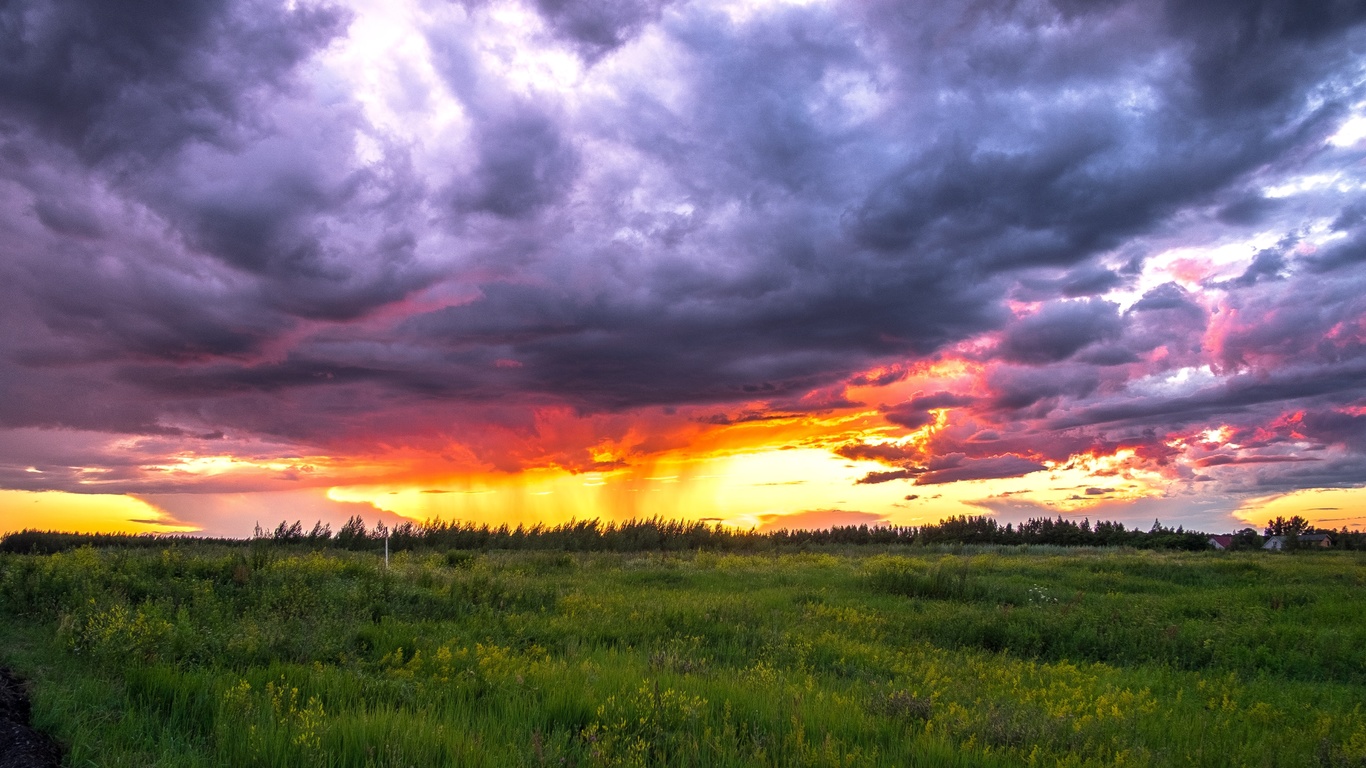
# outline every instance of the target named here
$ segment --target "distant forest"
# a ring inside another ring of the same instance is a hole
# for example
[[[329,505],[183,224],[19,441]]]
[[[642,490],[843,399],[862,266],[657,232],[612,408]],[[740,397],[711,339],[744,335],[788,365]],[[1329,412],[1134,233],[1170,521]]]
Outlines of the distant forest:
[[[1198,551],[1211,548],[1209,533],[1168,528],[1157,521],[1146,531],[1117,522],[1039,518],[1004,526],[987,516],[957,516],[921,526],[836,526],[828,529],[760,531],[654,518],[616,523],[596,520],[574,521],[555,526],[493,526],[439,521],[368,527],[361,516],[353,516],[337,533],[321,521],[306,531],[301,522],[282,522],[272,530],[257,529],[254,536],[246,539],[200,537],[186,534],[87,534],[26,530],[0,538],[0,552],[48,554],[84,546],[109,547],[162,547],[178,543],[235,546],[294,546],[331,547],[354,550],[377,550],[387,545],[391,551],[504,550],[607,551],[619,552],[705,550],[751,552],[828,545],[901,545],[908,546],[968,544],[1078,546]],[[1335,549],[1366,550],[1366,531],[1314,528],[1306,519],[1297,516],[1271,520],[1262,533],[1285,536],[1291,550],[1300,534],[1327,533]],[[1262,545],[1264,535],[1248,527],[1233,535],[1233,549],[1255,549]]]

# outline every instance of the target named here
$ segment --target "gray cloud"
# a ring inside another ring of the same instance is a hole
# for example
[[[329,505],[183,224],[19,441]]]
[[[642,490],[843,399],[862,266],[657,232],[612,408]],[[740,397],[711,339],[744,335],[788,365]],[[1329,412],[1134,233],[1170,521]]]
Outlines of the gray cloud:
[[[216,0],[191,0],[157,6],[116,0],[108,3],[52,2],[15,2],[1,10],[0,102],[5,111],[76,151],[85,161],[130,170],[166,157],[191,141],[226,142],[240,137],[257,87],[277,87],[299,61],[342,30],[346,15],[329,6],[303,5],[291,10],[272,2],[223,3]]]
[[[1017,477],[1046,468],[1042,464],[1033,460],[1010,454],[979,459],[964,459],[941,469],[933,469],[918,476],[915,480],[915,485],[929,485],[971,480]]]
[[[508,114],[499,116],[480,128],[478,142],[479,161],[471,187],[459,189],[455,194],[458,201],[471,209],[514,219],[524,217],[546,206],[561,201],[575,180],[579,163],[577,152],[561,133],[557,124],[546,115],[526,106],[519,106]]]
[[[663,8],[669,4],[668,0],[613,0],[592,2],[585,0],[536,0],[536,8],[545,18],[557,35],[571,42],[586,60],[595,61],[623,44],[640,32],[645,25],[658,19]]]
[[[1096,300],[1052,302],[1044,306],[1040,311],[1009,327],[1003,337],[999,353],[1004,360],[1020,363],[1049,363],[1064,360],[1089,344],[1118,337],[1122,328],[1115,303]]]
[[[1251,4],[1033,3],[986,11],[967,3],[882,3],[772,8],[735,21],[689,3],[539,1],[550,39],[532,41],[576,53],[584,69],[549,86],[495,66],[522,42],[488,45],[485,7],[442,7],[424,37],[439,85],[404,69],[399,113],[417,125],[441,104],[453,117],[431,137],[381,123],[316,58],[348,35],[348,13],[326,5],[193,1],[154,11],[136,4],[17,3],[0,13],[0,317],[6,322],[0,425],[170,436],[246,432],[312,445],[347,445],[355,435],[394,431],[394,445],[466,441],[485,463],[516,467],[457,425],[476,422],[531,436],[538,407],[589,415],[701,404],[727,424],[847,405],[841,386],[893,386],[915,363],[963,355],[981,367],[974,392],[932,392],[883,409],[889,422],[911,430],[929,423],[928,409],[947,408],[971,427],[936,438],[966,454],[961,467],[928,467],[917,483],[1008,476],[1038,469],[1026,442],[1079,449],[1131,438],[1154,452],[1168,432],[1204,420],[1270,424],[1294,406],[1317,414],[1316,439],[1344,453],[1337,477],[1349,478],[1358,451],[1339,409],[1362,397],[1363,206],[1330,190],[1269,194],[1266,188],[1312,171],[1357,167],[1362,151],[1323,143],[1363,94],[1357,72],[1366,14],[1351,4],[1316,2]],[[1169,275],[1125,309],[1116,294],[1146,283],[1154,257],[1175,246],[1231,243],[1255,230],[1283,232],[1286,239],[1201,287]],[[840,455],[883,460],[904,474],[926,457],[850,445]],[[1328,217],[1339,236],[1315,252],[1302,248]]]

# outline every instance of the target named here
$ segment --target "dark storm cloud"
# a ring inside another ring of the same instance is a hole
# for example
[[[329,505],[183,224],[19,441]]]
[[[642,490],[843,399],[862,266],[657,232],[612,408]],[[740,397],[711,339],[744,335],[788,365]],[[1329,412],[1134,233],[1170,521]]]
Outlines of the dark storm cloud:
[[[1222,207],[1217,214],[1220,220],[1227,223],[1241,225],[1251,225],[1258,224],[1280,205],[1279,201],[1269,199],[1258,194],[1250,194],[1242,197]]]
[[[959,454],[953,461],[943,462],[949,465],[938,469],[932,468],[915,479],[915,485],[933,485],[960,481],[1017,477],[1046,468],[1043,464],[1033,460],[1010,454],[980,459],[966,459]]]
[[[1263,249],[1258,251],[1241,275],[1230,280],[1210,282],[1208,286],[1219,288],[1247,288],[1261,281],[1285,280],[1288,265],[1287,252],[1296,245],[1294,237],[1288,237],[1274,247]]]
[[[911,479],[917,485],[934,485],[961,481],[1017,477],[1046,468],[1044,464],[1035,459],[1027,458],[1011,453],[995,453],[974,457],[962,452],[947,452],[931,457],[921,463],[908,463],[897,469],[869,472],[855,484],[876,485],[896,480]],[[846,445],[838,452],[847,458],[870,459],[893,463],[911,458],[907,454],[897,455],[888,451],[878,451],[879,446],[888,448],[892,446]],[[922,459],[926,454],[917,451]]]
[[[936,417],[927,411],[910,406],[898,406],[883,411],[884,418],[889,422],[911,430],[916,430],[934,422]]]
[[[1041,301],[1058,297],[1075,298],[1099,294],[1119,287],[1125,283],[1125,277],[1117,271],[1100,265],[1088,264],[1065,272],[1056,277],[1038,277],[1022,276],[1014,295],[1017,299],[1023,301]]]
[[[988,10],[966,3],[881,3],[770,8],[735,17],[684,2],[539,0],[527,4],[547,25],[527,39],[481,39],[498,28],[482,4],[433,8],[423,36],[439,86],[405,69],[399,118],[374,126],[359,98],[315,57],[347,34],[348,13],[325,5],[195,0],[175,4],[23,2],[0,8],[0,312],[5,322],[2,424],[172,435],[248,432],[319,443],[392,430],[477,443],[454,424],[476,409],[534,435],[533,409],[551,405],[582,414],[701,404],[719,426],[851,406],[841,386],[893,386],[921,359],[969,355],[983,372],[973,395],[933,391],[883,409],[888,422],[913,430],[931,423],[930,409],[949,408],[972,428],[936,439],[962,447],[960,465],[936,466],[905,449],[849,444],[840,455],[880,460],[921,483],[1014,476],[1041,468],[1033,458],[1098,441],[1063,431],[1151,429],[1150,448],[1174,425],[1230,415],[1272,419],[1292,403],[1326,414],[1360,393],[1363,225],[1359,203],[1328,208],[1264,191],[1304,167],[1341,165],[1355,150],[1325,148],[1324,139],[1363,96],[1357,70],[1366,12],[1347,2],[1189,3],[1017,4]],[[1206,286],[1218,301],[1172,282],[1151,289],[1129,308],[1101,297],[1142,284],[1146,260],[1183,239],[1232,240],[1252,227],[1283,229],[1289,239]],[[535,43],[577,53],[584,70],[554,77],[517,58]],[[1313,253],[1295,245],[1323,210],[1336,210],[1339,238]],[[1323,416],[1320,441],[1357,451],[1331,417]],[[1183,386],[1173,372],[1202,370],[1224,378]],[[450,119],[425,136],[426,119],[439,112]]]
[[[1080,362],[1098,366],[1118,366],[1136,362],[1140,359],[1134,350],[1119,344],[1102,344],[1089,347],[1084,351],[1076,355],[1074,359]]]
[[[34,212],[43,225],[56,234],[87,238],[99,238],[104,231],[97,214],[92,210],[72,201],[45,199],[39,199],[34,204]]]
[[[878,387],[890,385],[905,379],[907,375],[907,370],[899,365],[891,368],[870,373],[860,374],[852,378],[848,382],[850,386],[873,386]]]
[[[520,218],[561,200],[569,189],[577,174],[579,162],[577,153],[561,132],[557,123],[533,108],[523,105],[481,127],[478,140],[479,163],[472,184],[456,191],[457,201],[476,211],[482,211],[509,218]]]
[[[670,4],[668,0],[536,0],[536,6],[556,34],[572,42],[586,60],[593,61],[617,48],[640,32],[645,25],[659,18],[662,8]]]
[[[1279,456],[1234,456],[1226,454],[1219,454],[1198,460],[1193,465],[1201,467],[1292,462],[1299,462],[1320,461],[1320,459],[1313,457]]]
[[[925,50],[925,42],[952,35],[960,46],[934,50],[943,60],[925,79],[963,83],[952,102],[968,125],[956,124],[888,178],[851,212],[852,233],[874,247],[896,252],[912,248],[934,252],[951,244],[976,249],[984,267],[995,269],[1076,262],[1146,230],[1175,209],[1213,193],[1264,162],[1323,132],[1344,103],[1333,101],[1310,113],[1300,100],[1306,85],[1328,75],[1354,44],[1336,34],[1360,20],[1360,13],[1340,6],[1273,3],[1190,12],[1175,4],[1165,24],[1148,26],[1146,9],[1116,3],[1068,9],[1060,17],[1042,5],[1019,10],[1011,35],[996,35],[994,15],[959,14],[953,6],[877,5],[877,31],[896,52]],[[1146,91],[1156,103],[1117,108],[1114,96],[1128,87]],[[1048,26],[1056,36],[1045,53],[1029,45],[1031,31]],[[1104,104],[1084,97],[1060,103],[1052,98],[1065,83],[1072,93],[1106,93]],[[1175,55],[1165,61],[1146,58],[1157,49]]]
[[[236,138],[256,87],[277,85],[293,66],[340,31],[346,17],[333,8],[302,5],[292,10],[271,2],[224,3],[219,0],[75,2],[28,2],[20,0],[0,8],[0,102],[9,116],[19,119],[76,151],[85,160],[130,170],[165,157],[190,141],[224,142]]]
[[[64,247],[46,238],[38,241],[50,245],[49,257],[28,262],[21,283],[35,304],[35,314],[45,322],[49,330],[68,340],[81,339],[86,347],[82,353],[69,343],[56,344],[43,336],[12,339],[16,361],[28,365],[71,363],[82,357],[99,359],[144,358],[179,361],[238,356],[254,350],[262,341],[285,326],[285,319],[263,308],[252,312],[249,299],[245,308],[241,296],[210,279],[158,262],[145,252],[138,258],[119,259],[119,267],[109,269],[110,253],[132,245],[109,238],[99,246]]]
[[[1366,452],[1366,414],[1334,410],[1317,410],[1305,413],[1300,424],[1304,433],[1312,439],[1323,441],[1327,443],[1339,443],[1357,451]]]
[[[1234,313],[1226,322],[1218,353],[1220,364],[1231,370],[1262,370],[1269,373],[1286,368],[1288,363],[1326,366],[1324,373],[1328,380],[1335,380],[1337,367],[1353,367],[1366,358],[1366,341],[1361,324],[1366,312],[1366,297],[1361,294],[1366,285],[1366,274],[1342,274],[1336,280],[1324,280],[1310,273],[1286,282],[1285,286],[1260,284],[1247,290],[1231,293],[1226,300],[1227,308]]]
[[[1366,261],[1366,227],[1354,227],[1349,238],[1328,248],[1321,254],[1305,260],[1315,272],[1328,273],[1344,268],[1356,266]]]
[[[139,191],[148,204],[179,226],[189,246],[234,270],[257,278],[263,304],[298,317],[341,320],[357,317],[377,306],[395,301],[431,278],[412,262],[418,238],[401,210],[422,200],[422,184],[401,156],[389,155],[367,167],[360,167],[352,153],[358,118],[345,109],[288,110],[274,130],[247,146],[228,151],[198,145],[182,153],[175,168],[142,182]]]
[[[971,405],[977,402],[976,398],[943,391],[926,394],[918,394],[906,402],[891,406],[885,406],[880,410],[888,422],[913,430],[935,422],[934,414],[929,412],[933,409],[954,408]]]
[[[918,394],[906,402],[898,403],[893,406],[881,406],[882,418],[898,426],[913,430],[934,423],[934,414],[929,411],[935,409],[952,409],[952,407],[969,406],[978,400],[965,395],[957,395],[952,392],[933,392],[928,395]]]
[[[1258,406],[1278,407],[1313,398],[1359,394],[1361,377],[1366,375],[1366,362],[1328,372],[1320,368],[1302,368],[1268,376],[1264,374],[1238,376],[1194,391],[1189,394],[1127,398],[1114,398],[1113,402],[1077,407],[1050,419],[1049,426],[1059,429],[1104,424],[1120,424],[1163,423],[1173,425],[1185,425],[1222,414],[1237,414]]]
[[[1075,365],[1064,367],[1040,368],[1016,366],[998,366],[988,374],[987,382],[993,393],[992,405],[996,408],[1005,410],[1042,409],[1040,415],[1046,413],[1063,397],[1082,398],[1094,391],[1100,382],[1099,375],[1092,366]]]
[[[1118,337],[1122,330],[1117,306],[1109,301],[1085,300],[1054,302],[1046,305],[1038,312],[1010,326],[1003,337],[997,354],[1009,362],[1044,364],[1063,360],[1090,344]]]
[[[1354,274],[1329,283],[1311,272],[1295,271],[1284,246],[1254,254],[1244,273],[1260,274],[1258,279],[1226,281],[1216,313],[1208,314],[1197,297],[1171,283],[1154,288],[1120,316],[1123,331],[1108,345],[1141,352],[1109,369],[1079,353],[1065,362],[1027,366],[993,364],[982,379],[994,397],[975,399],[950,414],[949,423],[914,452],[895,451],[883,446],[845,446],[841,455],[892,464],[924,462],[924,456],[960,454],[984,458],[1014,453],[1065,462],[1069,456],[1108,456],[1123,448],[1134,451],[1134,460],[1188,482],[1209,482],[1229,493],[1274,492],[1319,484],[1336,487],[1360,485],[1364,444],[1359,438],[1362,365],[1366,363],[1366,307],[1362,304],[1363,277]],[[1225,425],[1236,451],[1212,444],[1196,450],[1179,444],[1210,423]],[[987,443],[976,439],[983,424],[1001,425]]]
[[[921,409],[934,409],[959,407],[969,405],[975,402],[975,398],[946,391],[939,391],[928,394],[918,394],[909,401],[911,407]]]
[[[1101,356],[1117,347],[1129,350],[1136,355],[1149,353],[1160,348],[1166,350],[1169,358],[1168,365],[1176,367],[1202,363],[1205,352],[1205,335],[1208,329],[1209,313],[1189,291],[1174,283],[1168,282],[1151,289],[1129,308],[1124,317],[1125,326],[1122,338],[1114,345],[1103,345],[1091,352]],[[1097,358],[1095,364],[1107,364]]]
[[[206,2],[148,4],[61,3],[9,5],[0,41],[5,51],[0,107],[22,127],[10,137],[9,148],[24,153],[30,183],[38,172],[66,177],[65,188],[40,192],[32,210],[53,233],[92,240],[111,234],[110,227],[128,221],[128,205],[144,206],[179,231],[159,248],[174,251],[176,240],[234,270],[265,278],[236,295],[233,303],[250,313],[256,304],[307,317],[346,318],[402,296],[422,279],[402,272],[414,243],[410,230],[367,207],[380,197],[403,198],[397,187],[413,184],[393,162],[359,170],[350,156],[355,116],[336,106],[281,102],[303,93],[294,73],[299,64],[345,31],[347,13],[328,6]],[[121,200],[122,210],[105,212],[105,219],[81,198],[80,188],[94,186]],[[365,223],[364,244],[349,242],[341,221]],[[136,253],[126,255],[131,270],[153,272]],[[104,241],[100,258],[118,255],[116,246]],[[189,312],[187,325],[205,324]]]
[[[1236,112],[1277,104],[1295,98],[1296,89],[1328,63],[1309,60],[1317,44],[1332,48],[1343,44],[1332,40],[1343,30],[1366,20],[1366,6],[1345,0],[1320,0],[1314,3],[1289,0],[1251,4],[1230,0],[1193,4],[1173,0],[1166,5],[1167,28],[1193,42],[1190,69],[1204,109],[1211,113]]]
[[[909,447],[893,444],[849,443],[838,447],[833,451],[839,456],[853,460],[869,460],[893,465],[915,460],[923,457],[923,451],[916,447]],[[869,480],[865,478],[862,482],[881,482],[877,479]],[[897,479],[892,476],[886,479]]]
[[[1073,363],[1036,368],[999,368],[987,376],[998,396],[988,403],[997,410],[970,409],[972,417],[987,421],[1014,418],[1004,442],[985,443],[993,452],[1041,446],[1042,454],[1059,461],[1071,453],[1112,454],[1119,447],[1134,448],[1139,460],[1185,477],[1172,462],[1183,455],[1171,442],[1200,429],[1201,424],[1222,423],[1235,431],[1226,442],[1242,446],[1234,452],[1213,447],[1185,453],[1188,466],[1214,471],[1215,477],[1188,475],[1190,481],[1216,481],[1228,492],[1264,492],[1323,484],[1337,487],[1360,484],[1362,467],[1359,417],[1353,411],[1363,396],[1360,383],[1366,361],[1359,282],[1326,283],[1306,272],[1273,282],[1247,281],[1228,283],[1227,304],[1210,321],[1220,324],[1212,359],[1228,366],[1220,375],[1196,374],[1169,356],[1131,365],[1152,375],[1146,378],[1098,376],[1096,387],[1079,386],[1069,392],[1067,383],[1086,384],[1089,378]],[[1193,323],[1204,314],[1181,292],[1169,285],[1152,291],[1124,316],[1129,325],[1121,342],[1133,344],[1140,335],[1155,338],[1180,339],[1180,318]],[[947,431],[928,450],[966,449],[980,456],[981,449]],[[1097,437],[1093,446],[1078,438],[1089,434]],[[1164,316],[1170,324],[1152,322]],[[1031,373],[1018,381],[1020,371]]]
[[[318,5],[290,8],[272,3],[10,3],[0,13],[0,174],[20,192],[0,212],[3,236],[4,302],[25,316],[6,318],[11,333],[0,348],[18,374],[7,385],[0,421],[9,426],[59,426],[142,434],[182,434],[165,423],[183,416],[173,404],[202,393],[191,389],[168,401],[146,395],[176,370],[155,365],[219,361],[218,371],[244,364],[296,325],[295,317],[348,318],[395,299],[426,277],[406,268],[414,242],[405,225],[379,209],[386,200],[411,200],[400,158],[359,169],[350,156],[357,120],[346,106],[309,104],[294,72],[300,63],[346,30],[346,12]],[[118,376],[134,360],[145,367],[147,376]]]
[[[1201,307],[1193,301],[1188,292],[1177,284],[1169,282],[1151,289],[1137,302],[1130,308],[1130,312],[1148,312],[1164,310],[1175,310],[1195,317],[1203,322],[1205,313]]]
[[[509,355],[524,364],[524,379],[531,387],[581,399],[586,406],[617,408],[651,403],[770,399],[797,395],[840,380],[872,358],[933,348],[930,339],[950,339],[965,324],[984,324],[980,308],[966,308],[960,317],[946,311],[941,303],[905,308],[895,295],[873,293],[836,275],[827,276],[831,284],[773,285],[751,295],[725,296],[737,288],[699,266],[668,264],[669,278],[641,303],[628,303],[606,291],[584,298],[560,287],[490,284],[475,302],[413,318],[400,329],[407,336],[442,343],[454,350],[479,342],[507,345]],[[953,302],[977,293],[962,290]],[[873,327],[905,334],[871,333]]]
[[[1007,324],[998,304],[1012,283],[998,275],[1036,264],[1074,265],[1048,289],[1061,296],[1084,296],[1120,284],[1118,271],[1086,261],[1327,130],[1333,105],[1308,113],[1295,101],[1306,84],[1332,75],[1333,65],[1318,57],[1282,61],[1294,73],[1243,111],[1210,108],[1185,89],[1199,64],[1186,29],[1175,39],[1161,23],[1131,30],[1103,12],[1066,17],[1065,33],[1041,62],[1036,48],[1000,46],[996,24],[1040,36],[1057,18],[975,16],[948,7],[914,23],[922,32],[943,28],[967,56],[919,46],[878,47],[908,31],[894,12],[863,28],[822,8],[783,10],[747,25],[717,26],[712,17],[677,7],[664,28],[688,53],[680,65],[686,112],[658,100],[646,88],[625,91],[630,116],[593,110],[555,129],[542,112],[490,153],[506,113],[490,106],[487,80],[459,40],[438,38],[447,83],[489,123],[476,129],[477,169],[473,179],[455,182],[457,200],[507,218],[554,217],[572,182],[576,198],[593,202],[548,252],[539,236],[514,240],[535,250],[491,252],[492,263],[526,263],[533,278],[485,285],[474,303],[412,319],[401,333],[458,349],[496,343],[523,366],[521,384],[595,408],[790,396],[898,355],[924,354],[980,331],[1004,327],[1002,355],[1038,366],[1083,353],[1098,366],[1133,362],[1134,344],[1114,345],[1122,329],[1116,305],[1098,300],[1051,302],[1019,324]],[[566,139],[577,127],[622,142],[635,153],[637,167],[585,177],[590,158]],[[638,222],[623,201],[632,194],[680,194],[691,210],[671,225],[658,216]],[[1094,386],[1094,376],[1078,372],[1057,383],[1008,387],[1002,398],[1017,407]],[[827,82],[868,83],[880,117],[852,123]],[[1144,91],[1145,104],[1118,107],[1112,93],[1129,88]],[[1323,56],[1337,62],[1347,54],[1340,38],[1325,39]],[[639,167],[667,172],[668,185],[657,188]],[[1068,101],[1052,98],[1063,88],[1096,96]],[[894,76],[879,83],[879,65],[891,65]],[[919,70],[931,73],[927,82],[903,80]],[[902,133],[900,157],[890,147],[893,133]],[[1212,23],[1200,29],[1222,37],[1225,28]]]
[[[872,471],[862,478],[856,481],[856,484],[879,484],[901,479],[911,479],[925,473],[924,469],[904,469],[902,470],[880,471]]]

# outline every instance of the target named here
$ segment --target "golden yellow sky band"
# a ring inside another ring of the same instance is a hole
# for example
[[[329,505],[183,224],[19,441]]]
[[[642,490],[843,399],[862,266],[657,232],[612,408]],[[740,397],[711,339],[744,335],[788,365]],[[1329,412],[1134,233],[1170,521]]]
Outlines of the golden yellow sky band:
[[[1342,528],[1359,529],[1366,526],[1366,488],[1347,488],[1343,489],[1307,489],[1273,497],[1263,497],[1245,502],[1235,514],[1251,526],[1260,529],[1271,519],[1279,516],[1287,518],[1296,515],[1306,518],[1315,526],[1337,530]]]
[[[551,469],[508,475],[456,479],[420,487],[398,485],[334,486],[327,494],[334,501],[363,502],[413,520],[437,519],[495,525],[558,525],[573,519],[613,521],[647,517],[720,523],[741,528],[773,526],[784,517],[836,511],[862,514],[866,523],[880,520],[897,524],[921,524],[958,514],[981,514],[985,511],[966,502],[989,495],[993,487],[1004,482],[1017,489],[1028,480],[970,482],[924,489],[905,483],[862,485],[854,482],[882,465],[844,459],[820,448],[764,449],[760,451],[695,458],[678,457],[601,472],[570,473]],[[904,497],[915,492],[922,496],[912,505]]]
[[[0,534],[29,529],[90,533],[159,533],[192,531],[189,527],[166,523],[164,514],[152,505],[129,496],[101,494],[76,494],[52,491],[40,492],[13,490],[0,490]]]

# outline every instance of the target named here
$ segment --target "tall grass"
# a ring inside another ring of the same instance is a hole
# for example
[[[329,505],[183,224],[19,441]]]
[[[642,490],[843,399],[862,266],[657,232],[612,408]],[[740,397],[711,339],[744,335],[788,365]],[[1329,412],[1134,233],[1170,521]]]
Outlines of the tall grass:
[[[35,722],[70,745],[70,764],[214,766],[659,766],[1366,765],[1366,617],[1358,609],[1366,590],[1366,559],[1344,552],[1291,557],[989,547],[896,554],[831,550],[789,554],[489,552],[399,553],[387,571],[374,555],[350,551],[298,552],[182,545],[153,550],[79,548],[50,556],[0,554],[0,658],[36,681]]]

